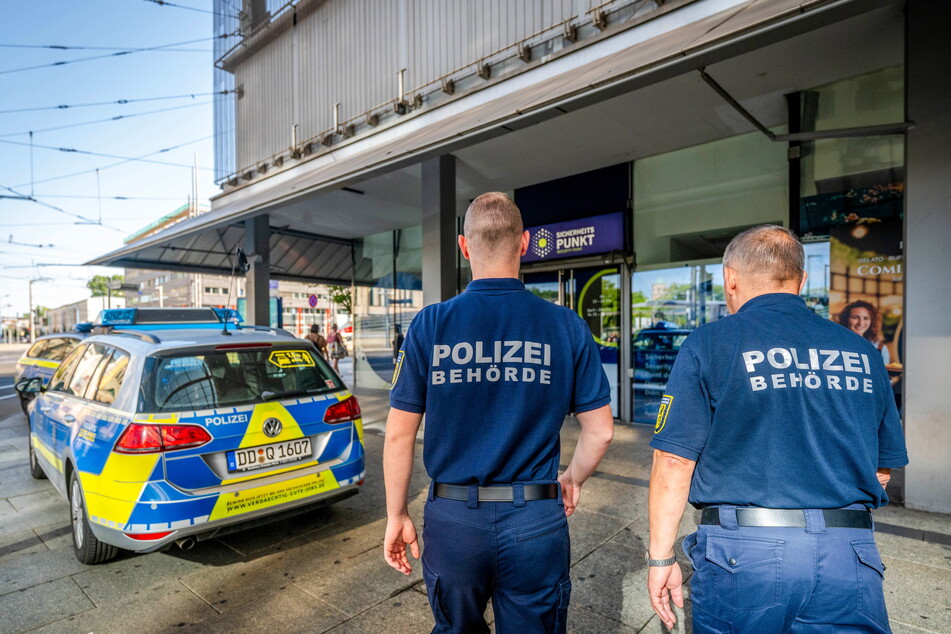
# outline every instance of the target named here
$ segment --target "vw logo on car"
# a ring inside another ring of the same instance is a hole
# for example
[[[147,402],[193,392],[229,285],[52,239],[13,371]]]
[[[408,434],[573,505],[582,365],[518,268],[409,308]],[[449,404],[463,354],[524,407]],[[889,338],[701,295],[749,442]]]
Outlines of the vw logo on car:
[[[267,436],[273,438],[277,436],[281,433],[283,426],[280,420],[276,418],[269,418],[264,421],[262,428],[263,433]]]

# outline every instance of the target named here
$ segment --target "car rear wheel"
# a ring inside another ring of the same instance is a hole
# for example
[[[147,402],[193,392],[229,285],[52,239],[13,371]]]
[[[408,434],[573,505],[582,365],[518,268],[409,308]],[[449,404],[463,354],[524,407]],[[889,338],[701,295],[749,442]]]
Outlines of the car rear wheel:
[[[69,494],[74,551],[78,560],[85,564],[96,564],[105,562],[114,558],[118,553],[118,548],[109,544],[99,541],[93,534],[87,518],[80,482],[77,472],[73,471],[70,477]]]
[[[30,471],[31,476],[35,479],[46,479],[47,477],[41,466],[39,465],[33,445],[31,440],[28,447]]]

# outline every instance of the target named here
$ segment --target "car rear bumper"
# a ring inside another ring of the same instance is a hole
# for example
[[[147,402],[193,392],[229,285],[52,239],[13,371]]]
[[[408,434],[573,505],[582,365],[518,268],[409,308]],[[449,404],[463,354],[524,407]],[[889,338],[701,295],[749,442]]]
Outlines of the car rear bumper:
[[[134,552],[147,553],[162,550],[181,540],[191,537],[199,541],[212,538],[222,533],[226,529],[245,524],[242,528],[250,528],[257,524],[277,521],[290,512],[312,510],[341,500],[358,493],[362,481],[362,477],[357,481],[325,492],[254,510],[247,511],[213,520],[202,521],[186,526],[158,531],[160,533],[169,532],[164,537],[152,540],[134,539],[125,534],[139,532],[131,527],[121,530],[94,523],[89,523],[93,533],[100,541]],[[147,534],[155,531],[143,531],[138,534]]]

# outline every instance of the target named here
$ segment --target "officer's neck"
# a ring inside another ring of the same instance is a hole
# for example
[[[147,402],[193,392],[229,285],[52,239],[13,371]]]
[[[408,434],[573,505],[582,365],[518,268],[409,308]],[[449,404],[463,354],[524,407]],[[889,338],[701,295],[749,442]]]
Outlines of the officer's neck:
[[[507,278],[519,279],[519,261],[509,262],[494,262],[480,263],[470,260],[473,280],[484,279]]]

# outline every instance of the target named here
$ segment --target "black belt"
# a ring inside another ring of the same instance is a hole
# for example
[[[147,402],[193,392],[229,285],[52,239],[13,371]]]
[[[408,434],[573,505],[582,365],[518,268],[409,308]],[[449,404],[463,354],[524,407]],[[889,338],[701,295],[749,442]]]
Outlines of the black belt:
[[[747,527],[806,527],[805,511],[798,509],[745,508],[736,508],[736,515],[737,525]],[[821,509],[826,528],[847,528],[872,529],[872,524],[871,516],[868,510],[852,509]],[[720,525],[720,509],[715,507],[702,508],[700,524],[705,525]]]
[[[478,486],[478,502],[514,502],[514,487],[510,485],[500,486]],[[524,501],[546,499],[557,499],[559,495],[558,485],[554,483],[546,484],[528,484],[522,485],[524,489]],[[468,486],[438,483],[434,484],[434,495],[438,497],[464,501],[468,500]]]

